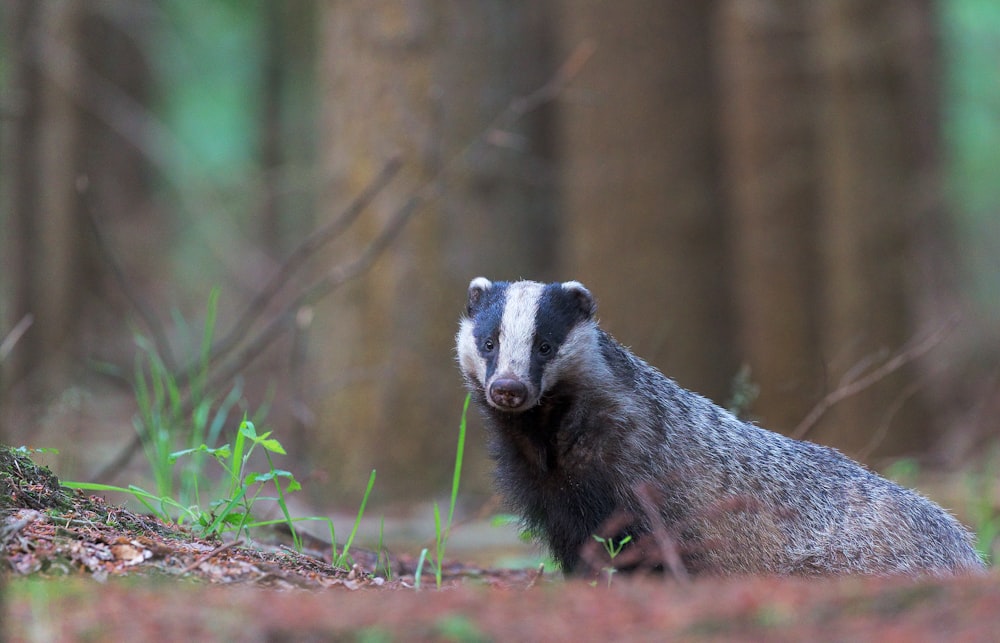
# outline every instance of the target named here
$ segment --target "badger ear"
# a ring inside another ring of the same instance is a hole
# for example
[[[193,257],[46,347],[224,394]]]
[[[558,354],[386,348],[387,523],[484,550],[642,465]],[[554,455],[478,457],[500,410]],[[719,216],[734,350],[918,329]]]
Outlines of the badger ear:
[[[574,297],[576,302],[586,319],[590,319],[596,314],[597,308],[596,302],[588,289],[579,282],[575,281],[562,282],[562,287],[564,291]]]
[[[467,308],[467,314],[471,316],[479,302],[484,292],[492,288],[493,283],[484,277],[477,277],[472,280],[469,285]]]

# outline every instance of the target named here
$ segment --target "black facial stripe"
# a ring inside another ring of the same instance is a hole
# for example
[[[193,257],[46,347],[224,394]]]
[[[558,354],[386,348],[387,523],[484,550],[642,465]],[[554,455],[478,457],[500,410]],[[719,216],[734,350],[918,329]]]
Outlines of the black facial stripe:
[[[577,298],[566,293],[559,283],[547,284],[541,295],[535,321],[536,335],[533,348],[530,376],[535,385],[539,387],[545,363],[554,357],[570,331],[576,324],[584,319],[584,314],[579,305]],[[543,342],[549,343],[552,349],[548,356],[542,357],[537,350]]]
[[[494,282],[492,287],[484,291],[474,311],[474,328],[473,333],[479,353],[486,365],[486,381],[490,380],[496,369],[500,349],[498,336],[506,298],[508,282]],[[494,342],[494,348],[492,352],[484,351],[484,344],[488,338]]]

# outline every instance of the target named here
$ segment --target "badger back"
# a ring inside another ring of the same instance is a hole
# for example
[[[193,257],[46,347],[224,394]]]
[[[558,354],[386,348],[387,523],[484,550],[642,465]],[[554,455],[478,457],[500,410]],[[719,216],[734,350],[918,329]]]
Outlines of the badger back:
[[[501,411],[515,413],[535,407],[543,395],[592,351],[596,330],[594,319],[596,306],[590,293],[581,283],[573,281],[547,284],[530,281],[494,282],[480,276],[470,282],[466,315],[462,318],[456,340],[459,364],[469,386],[482,393],[489,406]]]

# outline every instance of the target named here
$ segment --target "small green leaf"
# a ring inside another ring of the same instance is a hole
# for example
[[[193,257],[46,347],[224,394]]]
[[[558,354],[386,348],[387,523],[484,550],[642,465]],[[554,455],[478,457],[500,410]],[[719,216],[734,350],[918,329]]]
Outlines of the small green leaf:
[[[224,524],[237,526],[243,523],[245,517],[250,520],[254,520],[251,515],[241,512],[235,511],[229,513],[222,517],[222,521]]]
[[[247,420],[243,420],[240,425],[239,432],[242,435],[252,440],[257,438],[256,430],[252,421]]]
[[[286,455],[286,452],[283,447],[277,439],[262,439],[259,443],[262,447],[271,452],[280,454],[281,455]]]
[[[256,472],[251,472],[244,477],[244,485],[248,487],[254,484],[266,482],[272,480],[274,476],[272,472],[264,472],[260,473]]]

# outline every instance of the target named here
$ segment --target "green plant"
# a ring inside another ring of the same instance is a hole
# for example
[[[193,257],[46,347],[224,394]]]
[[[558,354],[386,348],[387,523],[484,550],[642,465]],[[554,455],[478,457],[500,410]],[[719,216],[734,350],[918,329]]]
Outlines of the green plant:
[[[744,364],[733,378],[730,397],[726,403],[726,409],[736,416],[746,420],[753,404],[759,396],[760,388],[752,381],[750,365]]]
[[[627,535],[616,542],[613,538],[606,538],[596,535],[592,535],[593,539],[602,544],[612,563],[621,552],[626,544],[632,541],[632,535]],[[610,588],[613,576],[618,571],[612,564],[603,568],[603,570],[607,575],[607,583]]]
[[[133,375],[133,388],[138,410],[133,421],[154,480],[155,492],[136,485],[126,487],[84,482],[65,482],[66,487],[129,494],[154,514],[165,521],[191,525],[201,536],[215,536],[234,531],[236,539],[247,534],[251,528],[283,523],[290,529],[296,549],[301,550],[301,541],[294,524],[301,521],[320,521],[327,525],[332,545],[333,565],[346,566],[351,562],[350,551],[377,474],[373,470],[354,524],[343,550],[338,553],[334,526],[331,518],[319,516],[291,517],[285,495],[302,488],[291,472],[275,467],[272,455],[286,455],[283,447],[270,431],[258,435],[255,424],[265,413],[266,405],[262,406],[251,420],[245,413],[231,445],[218,446],[225,424],[242,397],[242,387],[238,379],[222,399],[210,393],[209,374],[213,366],[213,343],[219,292],[214,288],[209,297],[205,322],[198,338],[181,316],[175,314],[174,321],[184,345],[197,349],[193,367],[175,374],[160,351],[166,347],[140,335],[135,338],[137,350]],[[282,514],[280,519],[262,520],[254,519],[253,508],[259,501],[274,501]],[[265,471],[248,470],[251,455],[259,449],[268,463]],[[222,480],[214,481],[207,471],[208,463],[213,461],[223,470]],[[263,497],[262,492],[273,485],[276,495]]]
[[[349,551],[359,527],[371,492],[373,488],[376,476],[376,470],[373,469],[371,473],[350,534],[339,557],[336,551],[336,541],[331,532],[331,540],[333,543],[333,561],[336,566],[348,566],[352,561],[349,557]]]
[[[423,548],[419,556],[415,572],[414,585],[416,590],[420,590],[422,586],[422,579],[423,569],[428,552],[428,548]]]
[[[895,460],[885,468],[884,475],[890,479],[905,487],[913,487],[917,486],[920,474],[920,464],[915,458],[907,457],[903,457]]]
[[[138,409],[133,421],[154,480],[155,492],[159,497],[175,498],[182,504],[196,503],[210,454],[202,446],[218,444],[223,428],[242,396],[242,385],[238,379],[221,400],[209,393],[208,378],[219,297],[219,289],[213,289],[209,295],[204,326],[198,340],[194,339],[195,334],[179,314],[174,317],[181,337],[192,347],[197,343],[195,367],[190,378],[182,379],[171,370],[156,344],[147,337],[137,335],[134,340],[138,349],[135,360],[132,383]],[[191,454],[182,467],[175,466],[177,449],[186,446]],[[259,422],[264,412],[259,409],[252,420]]]
[[[989,565],[995,561],[995,550],[1000,532],[1000,510],[998,510],[997,481],[1000,470],[1000,445],[995,445],[982,464],[969,472],[966,476],[965,481],[969,499],[968,506],[971,522],[976,535],[976,548]]]
[[[376,563],[374,572],[377,574],[379,566],[382,566],[384,579],[388,581],[393,581],[393,572],[389,553],[386,549],[384,543],[384,533],[385,521],[383,516],[380,522],[379,529],[378,539],[376,547]]]
[[[289,471],[274,468],[272,453],[286,455],[285,451],[279,441],[271,437],[271,430],[259,436],[253,423],[244,418],[240,425],[232,450],[228,445],[213,449],[203,444],[193,449],[187,449],[171,454],[171,461],[176,462],[180,457],[195,456],[201,453],[212,456],[224,470],[228,478],[225,482],[228,488],[225,496],[211,503],[211,523],[203,513],[199,519],[207,535],[219,534],[223,529],[223,524],[235,528],[237,537],[253,520],[251,510],[267,483],[273,483],[278,497],[267,498],[276,501],[291,532],[297,549],[301,549],[301,544],[286,504],[285,494],[301,489],[301,485]],[[253,452],[258,446],[263,450],[269,469],[263,472],[247,472],[247,464]],[[281,484],[283,479],[286,483],[285,489]]]
[[[437,503],[433,504],[435,526],[434,563],[436,586],[441,588],[443,580],[443,571],[442,566],[448,539],[453,522],[454,514],[461,474],[464,452],[467,424],[467,414],[472,395],[467,393],[463,406],[459,427],[459,431],[447,518],[446,522],[442,525],[440,509]],[[422,551],[421,559],[426,555]]]
[[[166,460],[171,466],[182,458],[203,455],[211,458],[221,467],[225,475],[221,483],[225,490],[220,498],[210,502],[208,511],[202,508],[198,484],[194,484],[197,500],[189,505],[169,495],[152,493],[133,484],[125,488],[112,485],[80,482],[64,482],[64,486],[80,489],[129,493],[154,514],[166,521],[175,521],[180,524],[191,523],[202,536],[215,536],[232,531],[239,537],[252,527],[285,522],[290,529],[297,548],[302,548],[294,524],[298,520],[330,520],[314,517],[293,519],[288,511],[286,495],[302,488],[291,472],[274,467],[272,454],[286,454],[278,440],[271,437],[271,431],[258,435],[252,422],[244,418],[237,432],[233,446],[210,447],[204,444],[168,454]],[[252,516],[253,505],[261,500],[271,500],[277,502],[283,517],[279,520],[257,521]],[[266,471],[257,472],[248,470],[248,462],[257,448],[263,450],[268,466]],[[260,495],[270,482],[278,495],[266,498]]]

